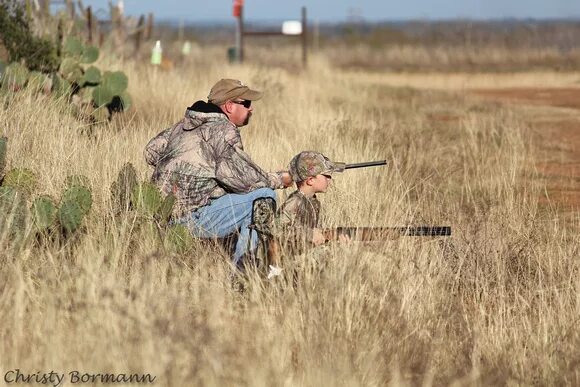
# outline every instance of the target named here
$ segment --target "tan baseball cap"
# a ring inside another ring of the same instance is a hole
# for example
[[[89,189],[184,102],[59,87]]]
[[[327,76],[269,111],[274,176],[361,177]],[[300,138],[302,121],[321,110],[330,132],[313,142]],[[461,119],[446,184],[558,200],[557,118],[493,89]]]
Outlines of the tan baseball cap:
[[[250,89],[248,86],[244,85],[241,81],[233,79],[221,79],[212,87],[208,96],[208,101],[216,105],[223,105],[227,100],[241,99],[254,101],[258,100],[262,97],[262,93],[258,91]]]

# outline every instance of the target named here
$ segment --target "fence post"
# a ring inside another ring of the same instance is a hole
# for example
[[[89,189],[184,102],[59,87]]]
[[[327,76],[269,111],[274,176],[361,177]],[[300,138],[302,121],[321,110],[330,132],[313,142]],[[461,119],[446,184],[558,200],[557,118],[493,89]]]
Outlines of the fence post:
[[[244,35],[243,12],[243,2],[239,7],[239,14],[237,18],[236,39],[236,53],[238,63],[243,63],[244,57],[244,47],[243,49],[244,41]]]
[[[93,21],[92,10],[91,6],[88,6],[86,10],[87,25],[88,35],[88,40],[89,44],[92,44],[93,38],[92,32],[93,28]]]
[[[307,63],[307,20],[306,7],[303,6],[302,9],[302,59],[303,67],[306,67]]]
[[[152,38],[153,30],[153,26],[154,22],[153,17],[153,13],[148,13],[146,32],[145,36],[145,40],[149,40]]]
[[[139,54],[143,36],[144,33],[143,30],[145,27],[145,16],[141,15],[138,22],[137,28],[137,32],[135,38],[135,55]]]
[[[62,57],[62,53],[63,35],[63,22],[62,17],[59,17],[57,28],[57,55],[60,59]]]

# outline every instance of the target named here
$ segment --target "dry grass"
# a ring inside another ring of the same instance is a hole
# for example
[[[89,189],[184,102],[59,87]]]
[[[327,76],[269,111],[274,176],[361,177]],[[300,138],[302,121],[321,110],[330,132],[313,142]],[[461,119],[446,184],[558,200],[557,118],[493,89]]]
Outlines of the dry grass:
[[[42,179],[37,193],[58,196],[66,175],[81,172],[91,180],[95,204],[82,234],[65,246],[14,246],[5,235],[0,242],[0,369],[38,371],[135,372],[157,374],[157,386],[203,385],[302,386],[337,385],[580,385],[580,297],[579,232],[559,222],[557,213],[539,209],[537,200],[543,189],[534,178],[534,147],[517,112],[448,91],[400,87],[396,75],[370,75],[341,72],[317,58],[304,73],[254,65],[229,67],[216,59],[214,65],[158,73],[140,64],[124,63],[136,109],[87,135],[83,133],[83,124],[68,116],[66,104],[24,94],[4,99],[0,117],[9,140],[9,164],[34,169]],[[382,158],[393,160],[389,168],[346,172],[334,180],[334,188],[322,197],[326,225],[452,224],[455,236],[446,241],[403,238],[376,244],[329,245],[285,262],[287,277],[267,283],[253,275],[241,280],[244,292],[233,286],[228,263],[222,254],[199,246],[188,255],[167,254],[157,241],[132,231],[131,223],[114,224],[108,198],[109,185],[124,162],[133,162],[144,180],[149,174],[141,150],[152,136],[179,119],[190,102],[205,97],[213,81],[223,77],[237,77],[268,93],[257,105],[252,124],[242,131],[247,150],[264,168],[281,169],[299,150],[316,149],[338,160],[353,162]],[[440,74],[424,76],[425,84],[443,82]],[[451,115],[460,118],[442,122],[432,117]]]

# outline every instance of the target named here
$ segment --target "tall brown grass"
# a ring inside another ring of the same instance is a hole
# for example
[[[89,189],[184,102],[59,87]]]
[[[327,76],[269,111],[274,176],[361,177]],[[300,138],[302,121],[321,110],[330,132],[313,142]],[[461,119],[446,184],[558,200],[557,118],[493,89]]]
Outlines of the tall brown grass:
[[[3,373],[18,368],[26,372],[79,370],[92,373],[149,373],[157,376],[157,386],[205,385],[304,386],[341,385],[580,385],[580,304],[578,216],[571,226],[561,223],[556,211],[537,206],[544,187],[534,177],[534,144],[519,113],[501,105],[473,100],[457,92],[392,86],[340,71],[321,59],[313,60],[308,70],[291,72],[262,65],[228,66],[215,55],[213,65],[186,67],[170,72],[157,71],[140,63],[103,61],[102,67],[122,67],[129,75],[135,109],[87,133],[87,126],[69,115],[67,103],[25,93],[2,97],[2,134],[9,137],[9,165],[32,168],[42,179],[37,193],[57,197],[68,174],[85,174],[91,182],[95,204],[81,234],[65,245],[16,245],[5,235],[0,242],[0,367]],[[141,154],[149,138],[178,120],[193,100],[205,98],[211,85],[221,77],[239,78],[267,94],[256,106],[250,126],[241,129],[247,151],[266,169],[282,169],[299,150],[316,149],[336,160],[355,162],[387,157],[388,168],[344,172],[333,180],[333,190],[322,196],[325,225],[450,224],[455,234],[447,240],[406,238],[370,244],[331,244],[296,257],[286,257],[284,277],[265,282],[255,275],[234,279],[225,254],[200,246],[183,256],[166,252],[157,240],[135,232],[130,221],[114,223],[108,188],[125,161],[135,164],[143,180],[150,174]]]

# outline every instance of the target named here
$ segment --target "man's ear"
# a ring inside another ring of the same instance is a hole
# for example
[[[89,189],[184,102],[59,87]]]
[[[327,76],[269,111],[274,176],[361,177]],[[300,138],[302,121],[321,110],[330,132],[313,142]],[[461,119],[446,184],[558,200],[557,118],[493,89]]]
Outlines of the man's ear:
[[[307,177],[307,179],[305,181],[306,184],[310,186],[312,185],[312,181],[314,180],[314,177]]]
[[[230,114],[232,111],[232,104],[230,101],[226,101],[225,103],[220,106],[221,110],[225,113]]]

